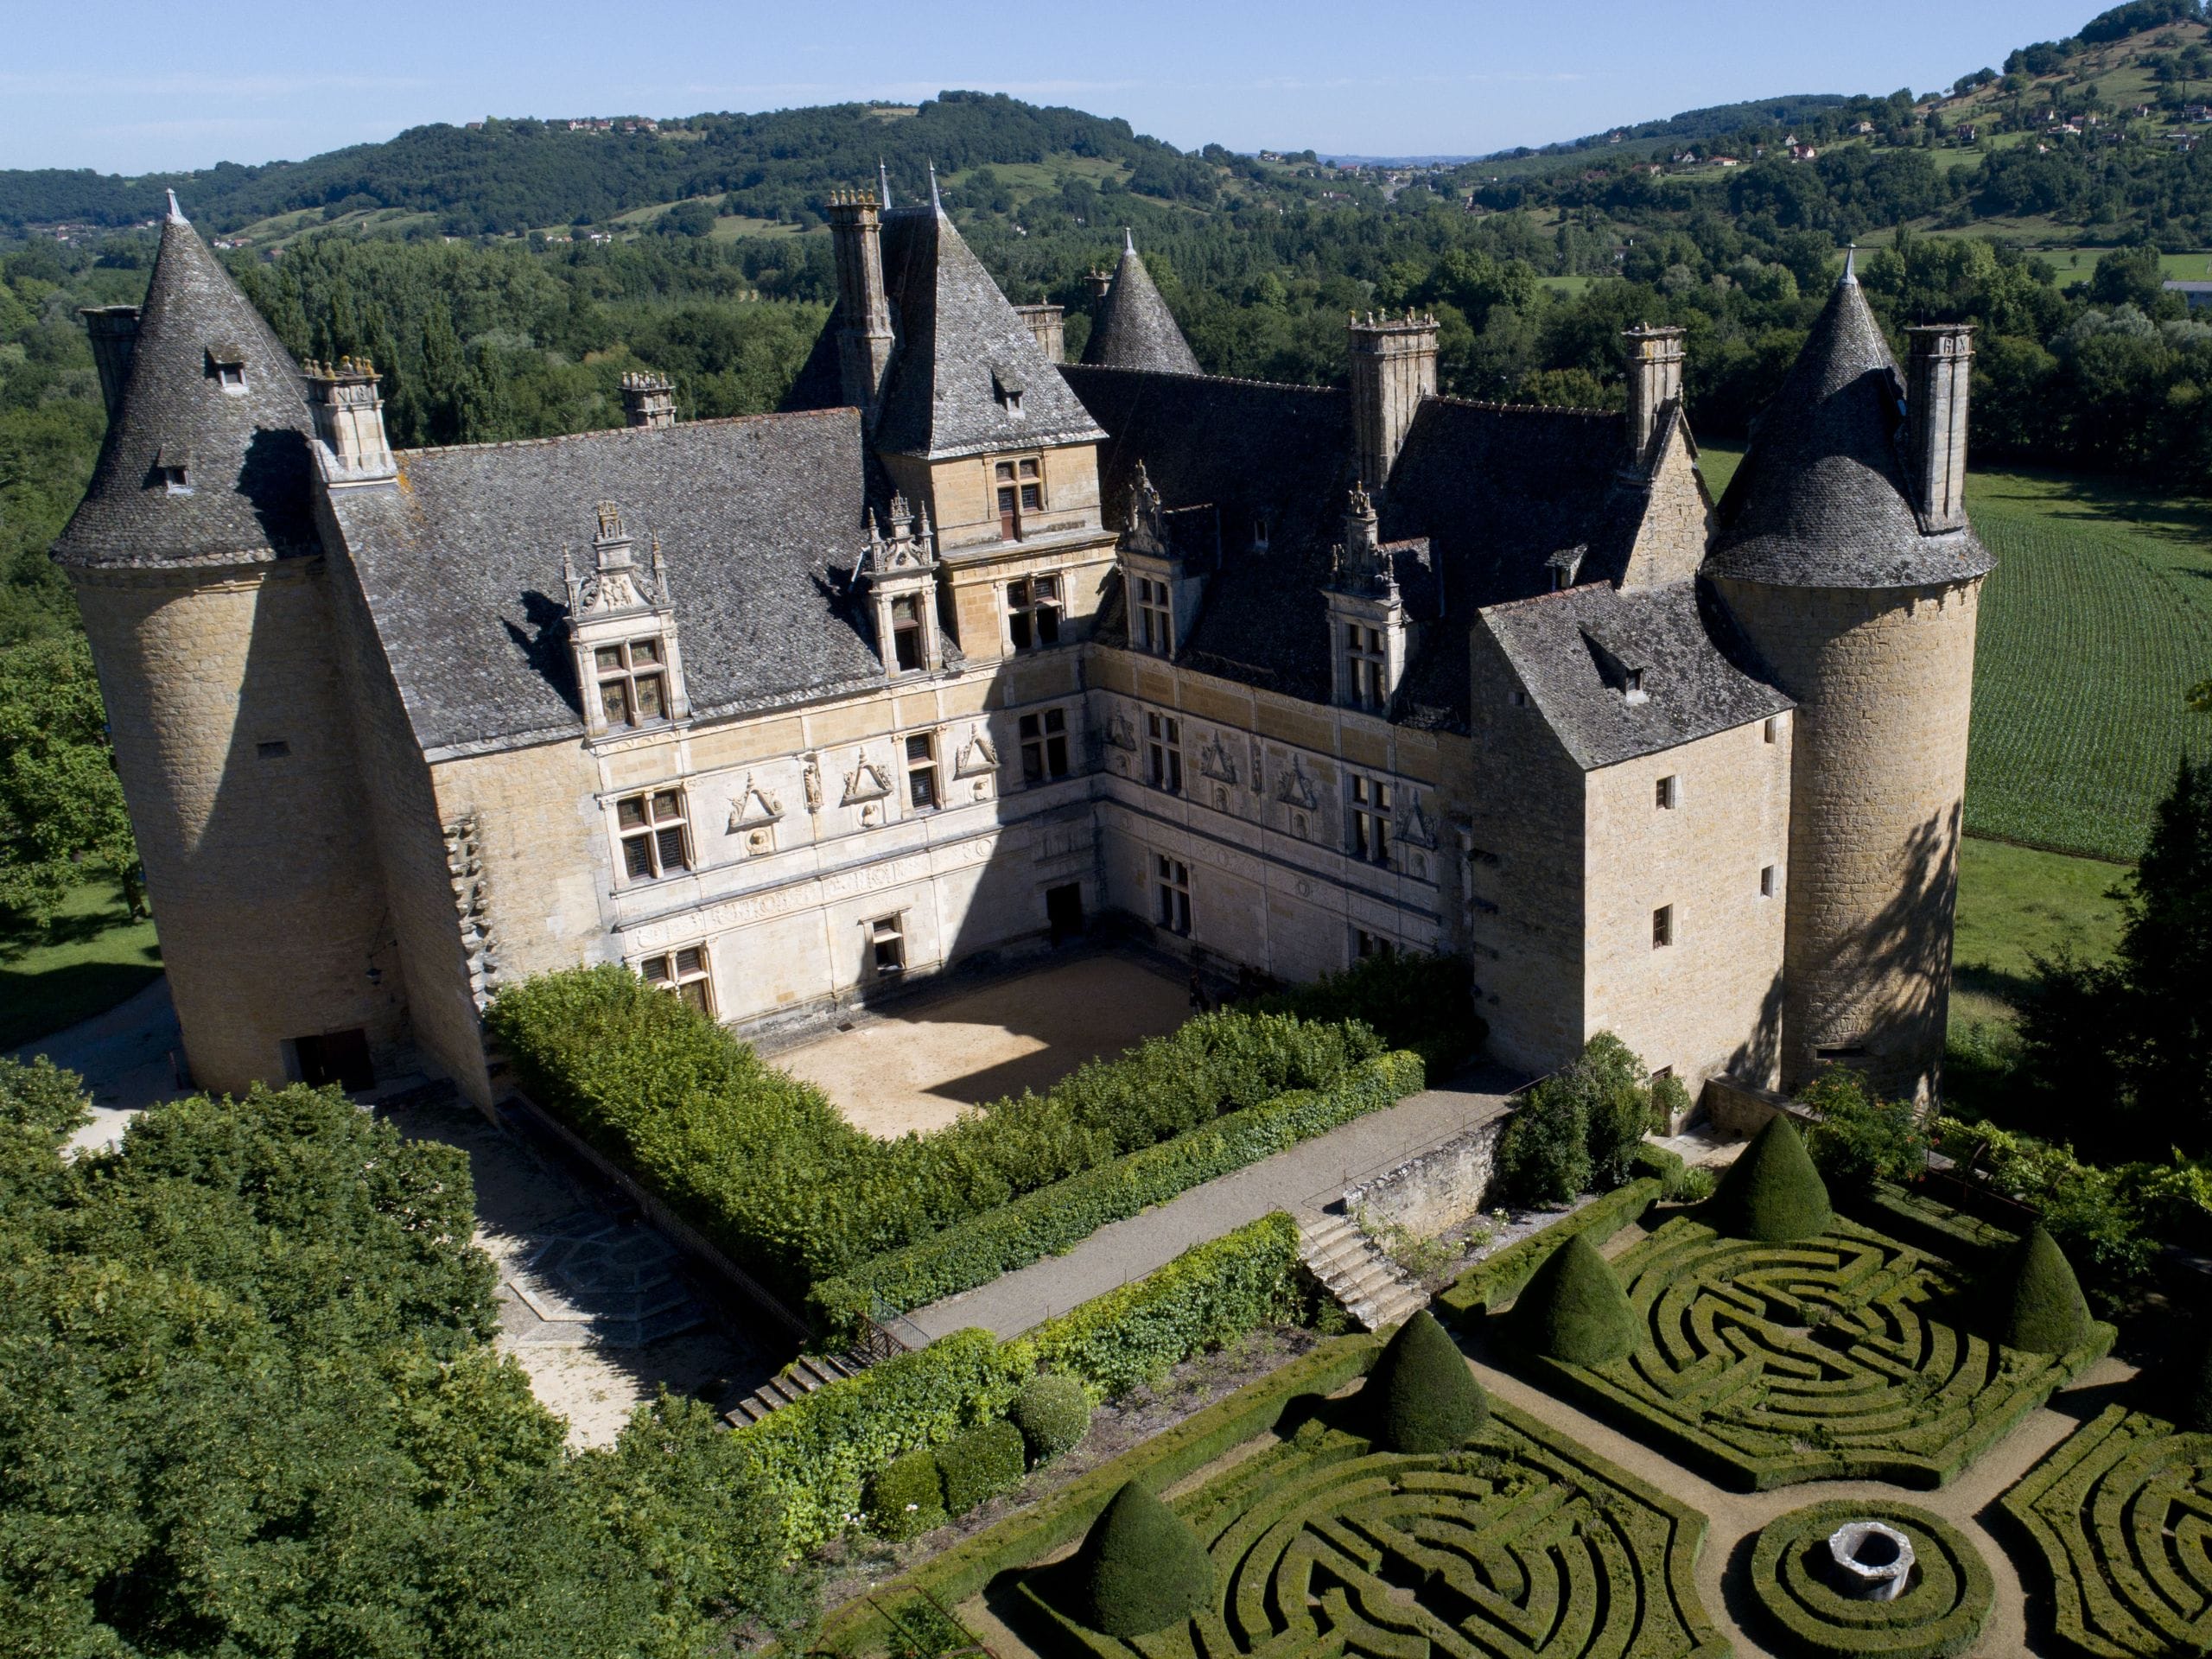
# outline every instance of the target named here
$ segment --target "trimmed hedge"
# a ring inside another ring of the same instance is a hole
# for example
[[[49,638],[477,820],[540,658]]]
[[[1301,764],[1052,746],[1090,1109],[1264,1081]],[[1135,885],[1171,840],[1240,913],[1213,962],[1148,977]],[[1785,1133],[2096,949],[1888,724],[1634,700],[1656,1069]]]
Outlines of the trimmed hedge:
[[[1815,1237],[1827,1230],[1834,1216],[1827,1192],[1789,1115],[1779,1112],[1761,1128],[1726,1173],[1702,1218],[1717,1230],[1738,1237],[1770,1243]]]
[[[2093,1321],[2080,1285],[2066,1257],[2043,1226],[2034,1224],[2015,1249],[2005,1270],[1991,1287],[1987,1304],[1993,1320],[1993,1338],[2009,1347],[2037,1354],[2062,1354],[2086,1341]]]
[[[1426,1308],[1416,1311],[1392,1336],[1361,1395],[1370,1436],[1380,1447],[1407,1453],[1437,1453],[1453,1448],[1482,1427],[1489,1416],[1489,1401],[1461,1352]]]
[[[1043,1373],[1028,1380],[1014,1402],[1009,1419],[1021,1433],[1031,1463],[1040,1465],[1056,1459],[1078,1445],[1089,1431],[1093,1408],[1081,1382],[1077,1377],[1061,1373]]]
[[[1020,1430],[1009,1421],[1001,1420],[969,1431],[936,1451],[935,1459],[942,1481],[945,1510],[952,1516],[964,1515],[990,1497],[1019,1484],[1027,1472],[1026,1446]]]
[[[886,1538],[901,1541],[931,1530],[949,1520],[941,1473],[935,1453],[930,1447],[920,1447],[900,1455],[869,1478],[866,1484],[866,1514],[873,1529]]]
[[[1848,1499],[1824,1502],[1781,1516],[1761,1530],[1753,1549],[1750,1587],[1785,1651],[1813,1659],[1951,1659],[1978,1643],[1994,1605],[1994,1580],[1977,1550],[1958,1529],[1923,1510],[1885,1500]],[[1832,1586],[1827,1539],[1840,1527],[1856,1521],[1879,1521],[1904,1534],[1913,1548],[1916,1564],[1907,1589],[1891,1601],[1866,1600],[1846,1595]]]
[[[1637,1346],[1641,1329],[1617,1274],[1583,1232],[1570,1236],[1538,1269],[1505,1317],[1511,1333],[1535,1353],[1565,1363],[1584,1367],[1601,1365],[1625,1357]]]
[[[1161,1630],[1199,1613],[1211,1603],[1216,1588],[1213,1565],[1191,1525],[1134,1478],[1122,1485],[1090,1529],[1064,1579],[1073,1592],[1069,1612],[1082,1622],[1109,1635],[1128,1637]]]
[[[1661,1195],[1662,1182],[1657,1176],[1645,1176],[1595,1198],[1537,1232],[1471,1268],[1431,1301],[1443,1322],[1471,1333],[1486,1315],[1514,1300],[1537,1269],[1570,1236],[1586,1234],[1593,1244],[1605,1242],[1624,1227],[1641,1220]],[[1646,1148],[1671,1160],[1679,1169],[1681,1159],[1660,1148]]]
[[[1326,1022],[1357,1020],[1376,1030],[1392,1047],[1418,1053],[1433,1075],[1445,1076],[1479,1052],[1488,1037],[1488,1026],[1475,1010],[1471,963],[1465,957],[1403,953],[1362,959],[1346,969],[1307,984],[1237,1004],[1245,1012],[1288,1014],[1307,1020]]]
[[[1324,1090],[1291,1092],[1034,1192],[814,1287],[810,1307],[819,1331],[848,1338],[868,1318],[920,1307],[1073,1248],[1101,1228],[1388,1105],[1425,1087],[1425,1071],[1419,1056],[1402,1051],[1366,1062]]]

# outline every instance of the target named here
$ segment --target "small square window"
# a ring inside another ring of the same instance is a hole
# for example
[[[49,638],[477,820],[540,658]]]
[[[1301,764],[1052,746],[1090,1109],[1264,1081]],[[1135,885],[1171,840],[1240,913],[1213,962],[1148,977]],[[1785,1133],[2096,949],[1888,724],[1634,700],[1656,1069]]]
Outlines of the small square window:
[[[1528,693],[1522,690],[1515,690],[1510,694],[1510,705],[1516,708],[1526,708],[1529,702]]]
[[[1655,805],[1661,810],[1674,810],[1678,801],[1678,778],[1674,774],[1657,779],[1655,792]]]
[[[1770,899],[1775,896],[1777,887],[1777,870],[1775,866],[1769,865],[1762,868],[1759,878],[1759,893],[1762,899]]]
[[[1656,909],[1652,915],[1652,944],[1655,949],[1666,948],[1674,943],[1675,925],[1672,906],[1669,906]]]

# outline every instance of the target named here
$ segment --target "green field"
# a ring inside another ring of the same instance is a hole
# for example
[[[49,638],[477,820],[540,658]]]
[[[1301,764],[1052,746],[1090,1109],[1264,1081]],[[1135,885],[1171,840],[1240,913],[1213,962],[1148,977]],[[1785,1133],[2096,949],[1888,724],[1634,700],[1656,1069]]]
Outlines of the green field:
[[[112,883],[95,882],[74,888],[48,929],[0,932],[0,1052],[60,1030],[124,1001],[162,971],[153,922],[127,918]]]

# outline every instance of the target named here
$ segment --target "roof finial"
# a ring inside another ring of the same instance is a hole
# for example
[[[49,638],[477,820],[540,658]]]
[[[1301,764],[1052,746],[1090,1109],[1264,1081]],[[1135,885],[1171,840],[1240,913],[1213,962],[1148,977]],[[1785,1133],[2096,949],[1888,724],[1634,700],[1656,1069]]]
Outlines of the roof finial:
[[[880,208],[887,212],[892,207],[891,194],[888,185],[887,168],[883,160],[880,156],[879,160],[879,197]]]
[[[167,219],[169,223],[182,225],[189,222],[182,212],[174,188],[166,191],[168,206]]]
[[[1847,246],[1846,264],[1840,281],[1842,285],[1852,286],[1858,285],[1855,272],[1855,260],[1856,246],[1855,242]]]
[[[1135,251],[1134,245],[1133,233],[1129,227],[1124,226],[1125,242],[1125,254],[1135,255]]]
[[[932,160],[928,166],[931,193],[931,201],[933,213],[943,213],[937,177],[934,169],[934,164]]]

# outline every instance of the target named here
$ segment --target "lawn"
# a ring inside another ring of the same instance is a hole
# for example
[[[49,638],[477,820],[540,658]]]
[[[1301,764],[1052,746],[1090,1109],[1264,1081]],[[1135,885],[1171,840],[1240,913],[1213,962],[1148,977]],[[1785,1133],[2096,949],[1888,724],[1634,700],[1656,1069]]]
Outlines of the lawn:
[[[2111,890],[2127,873],[2123,866],[1968,837],[1961,845],[1954,952],[1956,976],[1952,1008],[1953,1023],[2006,1019],[2032,970],[2031,957],[2054,957],[2063,945],[2087,961],[2109,957],[2119,940],[2121,910]]]
[[[152,921],[132,921],[124,914],[112,883],[99,882],[75,887],[49,928],[0,931],[0,1052],[76,1024],[125,1000],[162,971]]]

